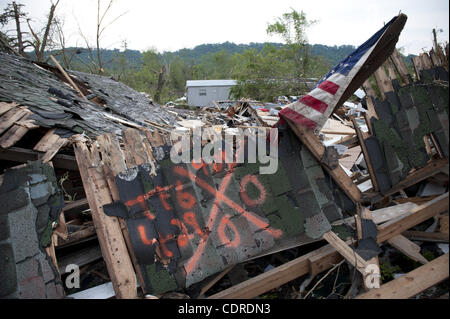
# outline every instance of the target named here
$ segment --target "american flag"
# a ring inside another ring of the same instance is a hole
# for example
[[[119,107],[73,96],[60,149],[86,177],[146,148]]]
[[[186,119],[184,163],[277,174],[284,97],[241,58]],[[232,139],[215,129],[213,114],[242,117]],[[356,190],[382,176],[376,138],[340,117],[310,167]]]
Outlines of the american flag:
[[[317,84],[313,90],[299,100],[290,104],[279,113],[281,118],[285,118],[289,119],[297,125],[307,127],[318,132],[323,127],[343,94],[355,76],[364,64],[388,27],[395,21],[397,17],[395,17],[369,39],[329,71]]]

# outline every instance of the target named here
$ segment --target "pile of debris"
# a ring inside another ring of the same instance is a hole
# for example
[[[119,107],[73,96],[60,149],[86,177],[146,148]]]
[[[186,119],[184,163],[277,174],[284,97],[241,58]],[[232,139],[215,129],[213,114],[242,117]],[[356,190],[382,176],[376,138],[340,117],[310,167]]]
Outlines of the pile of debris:
[[[23,298],[309,298],[399,298],[448,296],[448,273],[448,44],[444,51],[440,46],[412,60],[416,73],[411,75],[396,49],[386,48],[374,58],[378,65],[373,75],[367,74],[356,88],[333,111],[317,133],[279,117],[296,103],[265,103],[244,99],[194,110],[156,105],[144,95],[107,77],[70,71],[0,52],[0,143],[0,196],[2,204],[0,215],[0,279],[8,284],[0,285],[0,297]],[[173,162],[173,157],[200,147],[213,149],[218,145],[212,161]],[[239,130],[244,132],[242,161],[225,161],[227,148],[238,150]],[[273,135],[273,127],[278,128],[277,155],[272,155]],[[275,158],[279,164],[271,174],[261,174]],[[199,131],[208,138],[195,142],[195,133]],[[227,136],[236,137],[236,147],[226,141]],[[79,270],[79,286],[73,275],[74,268]],[[255,162],[251,156],[251,149],[261,156]],[[264,143],[256,142],[262,134]]]

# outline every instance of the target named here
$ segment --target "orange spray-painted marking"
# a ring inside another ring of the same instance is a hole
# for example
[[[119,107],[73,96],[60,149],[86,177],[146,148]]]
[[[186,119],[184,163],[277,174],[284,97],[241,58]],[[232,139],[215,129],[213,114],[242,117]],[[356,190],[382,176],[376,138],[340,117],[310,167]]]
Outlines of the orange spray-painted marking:
[[[187,246],[189,239],[189,237],[188,232],[186,227],[182,222],[177,219],[172,219],[171,222],[171,224],[176,226],[181,230],[181,234],[177,237],[177,243],[179,247],[183,247]]]
[[[143,244],[148,245],[152,245],[157,241],[155,238],[149,239],[147,238],[145,226],[141,225],[138,225],[137,229],[141,240]]]
[[[186,212],[183,217],[184,221],[188,224],[192,226],[197,234],[202,238],[207,236],[204,231],[200,228],[193,212]]]
[[[265,202],[266,198],[266,190],[255,175],[247,175],[242,179],[241,184],[241,186],[240,191],[242,199],[246,205],[250,206],[254,206],[263,204]],[[248,183],[251,183],[257,187],[259,191],[259,197],[255,199],[251,199],[248,195],[246,191],[246,187]]]
[[[226,244],[226,245],[235,248],[233,247],[238,247],[240,243],[240,236],[236,228],[232,222],[230,220],[228,215],[227,215],[222,218],[222,219],[219,225],[218,230],[218,234],[220,239],[222,243]],[[228,226],[233,231],[234,235],[234,238],[231,242],[230,240],[225,232],[225,227]]]
[[[177,181],[176,193],[178,202],[181,207],[187,210],[192,208],[195,204],[195,199],[193,195],[188,192],[186,192],[182,191],[182,185],[180,181]]]
[[[170,194],[167,192],[159,192],[159,194],[158,194],[162,204],[165,210],[168,211],[172,210],[172,208],[168,203],[166,200],[170,198]]]

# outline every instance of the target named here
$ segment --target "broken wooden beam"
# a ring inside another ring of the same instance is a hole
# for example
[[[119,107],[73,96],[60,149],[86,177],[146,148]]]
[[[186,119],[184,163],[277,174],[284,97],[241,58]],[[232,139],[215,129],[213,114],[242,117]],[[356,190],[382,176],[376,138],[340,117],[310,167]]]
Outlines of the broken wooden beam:
[[[82,207],[88,205],[88,202],[86,198],[84,198],[79,200],[78,200],[67,203],[63,208],[63,211],[68,211],[77,208]]]
[[[150,161],[150,157],[147,155],[142,138],[137,130],[133,129],[129,129],[122,132],[125,144],[125,152],[127,163],[125,163],[124,155],[121,150],[119,142],[115,135],[110,134],[106,134],[98,137],[98,141],[103,162],[103,170],[113,201],[119,201],[120,199],[119,193],[116,185],[114,182],[114,176],[125,171],[127,169]],[[146,293],[144,282],[144,277],[135,255],[128,230],[125,219],[118,219],[127,248],[129,255],[143,292]],[[140,156],[136,154],[137,152]]]
[[[356,184],[354,184],[351,178],[345,172],[339,164],[335,168],[331,168],[322,161],[326,151],[325,147],[313,131],[307,128],[295,125],[290,119],[286,119],[289,125],[294,132],[300,139],[302,143],[306,145],[309,150],[313,155],[321,164],[330,175],[336,183],[341,189],[354,203],[358,203],[361,201],[362,195]]]
[[[234,286],[208,297],[212,299],[219,298],[254,298],[270,290],[278,287],[290,281],[308,273],[315,275],[324,271],[332,267],[344,258],[337,252],[335,248],[329,244],[312,252],[297,258],[289,262]],[[379,231],[378,236],[385,241],[396,235],[396,233]],[[417,207],[416,213],[420,213],[422,209],[427,211],[430,206],[425,204]],[[448,208],[448,197],[440,200],[438,205],[442,204]],[[399,225],[403,224],[403,220],[396,220]]]
[[[379,192],[379,188],[377,180],[375,173],[368,150],[365,143],[365,138],[364,134],[360,129],[355,119],[352,115],[351,119],[359,141],[365,162],[367,166],[369,173],[370,178],[375,191]]]
[[[448,167],[448,158],[443,159],[433,160],[423,167],[411,173],[403,180],[394,186],[389,190],[383,193],[374,193],[370,195],[366,195],[366,200],[372,203],[376,203],[380,201],[388,196],[392,195],[410,186],[414,185],[423,180],[440,173],[441,169]]]
[[[27,127],[20,125],[16,122],[13,126],[8,129],[0,138],[0,147],[3,148],[8,148],[12,146],[18,142],[29,130]],[[29,113],[24,115],[20,121],[26,121],[29,117],[31,115],[31,111]]]
[[[413,260],[414,260],[423,264],[429,263],[428,262],[428,261],[424,256],[420,254],[420,250],[421,250],[420,246],[414,243],[404,236],[402,235],[398,235],[391,238],[387,241],[390,245],[407,256]]]
[[[414,231],[406,231],[402,233],[402,235],[411,240],[429,242],[434,242],[449,243],[449,235],[448,233],[436,232]]]
[[[77,142],[74,146],[75,155],[80,169],[80,173],[86,193],[86,197],[88,201],[102,252],[117,298],[137,298],[137,285],[135,273],[133,267],[122,233],[121,227],[117,217],[111,217],[106,215],[103,210],[104,205],[112,203],[112,198],[107,185],[100,162],[99,154],[95,146],[91,150],[82,142]]]
[[[382,243],[388,239],[400,234],[408,230],[418,224],[448,209],[449,203],[448,192],[426,203],[415,208],[401,218],[392,220],[384,224],[379,227],[378,239],[378,243]]]
[[[25,163],[28,161],[34,161],[38,160],[40,155],[38,152],[27,149],[15,147],[11,147],[7,149],[0,148],[0,160],[6,160],[14,162]],[[78,171],[78,166],[74,156],[67,155],[63,154],[57,154],[52,158],[52,162],[55,167],[74,171]]]
[[[50,129],[35,146],[32,150],[42,153],[46,153],[43,154],[41,159],[43,163],[50,161],[54,157],[61,147],[65,146],[68,142],[68,139],[62,137],[55,133],[56,129]]]
[[[332,231],[327,231],[323,236],[323,238],[340,253],[344,258],[362,274],[364,275],[368,265],[368,262],[363,259],[360,255],[345,242],[341,239]]]
[[[385,68],[384,70],[384,65],[381,65],[374,73],[374,75],[379,91],[381,95],[381,100],[385,100],[386,96],[386,94],[385,93],[394,91],[391,80],[390,79],[386,73]]]
[[[78,87],[67,73],[62,67],[59,63],[53,56],[54,55],[50,55],[50,57],[55,64],[58,69],[63,75],[69,83],[85,101],[89,101],[87,99]]]
[[[410,75],[407,67],[400,54],[397,49],[394,49],[393,53],[392,53],[391,57],[390,57],[397,71],[401,78],[404,85],[409,84],[410,80]]]
[[[242,299],[253,298],[262,294],[265,292],[278,287],[294,279],[306,274],[310,271],[310,258],[325,251],[330,252],[330,246],[328,245],[315,251],[302,256],[270,270],[262,274],[247,280],[239,284],[227,289],[208,297],[210,299]],[[333,248],[333,250],[339,260],[339,255]]]
[[[12,108],[3,115],[2,115],[0,123],[0,134],[1,134],[7,130],[26,115],[30,113],[30,111],[24,108],[20,107],[15,107],[13,108]]]

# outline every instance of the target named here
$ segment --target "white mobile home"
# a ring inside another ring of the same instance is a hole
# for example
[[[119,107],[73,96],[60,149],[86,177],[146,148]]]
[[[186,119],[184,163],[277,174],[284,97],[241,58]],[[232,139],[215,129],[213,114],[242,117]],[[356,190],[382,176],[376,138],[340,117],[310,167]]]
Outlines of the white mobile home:
[[[191,80],[186,82],[187,94],[187,101],[189,106],[196,106],[201,107],[205,106],[212,105],[212,101],[228,100],[231,87],[238,83],[234,80]]]

